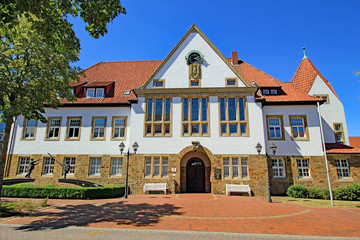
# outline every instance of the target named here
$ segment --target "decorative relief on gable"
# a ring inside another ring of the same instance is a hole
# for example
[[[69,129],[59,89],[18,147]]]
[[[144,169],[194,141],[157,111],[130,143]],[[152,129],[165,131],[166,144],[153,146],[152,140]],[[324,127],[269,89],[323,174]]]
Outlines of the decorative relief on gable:
[[[201,65],[199,64],[190,64],[189,67],[189,79],[192,80],[192,79],[195,80],[200,80],[201,78]]]

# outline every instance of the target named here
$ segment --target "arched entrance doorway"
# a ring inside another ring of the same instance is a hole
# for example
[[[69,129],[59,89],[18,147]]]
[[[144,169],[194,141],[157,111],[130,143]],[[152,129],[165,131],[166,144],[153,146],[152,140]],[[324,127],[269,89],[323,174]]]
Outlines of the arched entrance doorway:
[[[198,192],[202,193],[205,192],[205,167],[204,162],[200,159],[195,157],[190,159],[187,163],[186,168],[186,192]]]

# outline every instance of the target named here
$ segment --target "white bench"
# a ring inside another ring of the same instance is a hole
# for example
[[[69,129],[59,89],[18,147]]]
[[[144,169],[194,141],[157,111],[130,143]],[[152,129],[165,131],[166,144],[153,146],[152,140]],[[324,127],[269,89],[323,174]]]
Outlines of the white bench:
[[[232,192],[248,193],[251,198],[251,190],[249,186],[249,185],[230,184],[226,184],[226,195],[229,195],[231,191]]]
[[[166,185],[168,184],[164,183],[145,183],[143,189],[143,191],[144,195],[146,191],[163,191],[165,195],[166,193]]]

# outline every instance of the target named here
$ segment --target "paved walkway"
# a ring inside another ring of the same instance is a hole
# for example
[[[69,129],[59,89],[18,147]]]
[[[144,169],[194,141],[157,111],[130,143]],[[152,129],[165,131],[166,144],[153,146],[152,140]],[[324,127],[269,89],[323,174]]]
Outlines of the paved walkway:
[[[132,195],[127,199],[122,198],[114,199],[90,200],[48,200],[52,207],[42,211],[24,216],[3,220],[0,225],[7,231],[20,234],[24,232],[39,233],[39,237],[45,230],[50,234],[60,231],[64,232],[73,229],[79,229],[72,232],[84,231],[91,232],[96,235],[115,233],[109,230],[117,229],[139,235],[138,231],[156,230],[150,235],[153,236],[161,232],[168,233],[157,239],[177,239],[173,237],[165,238],[177,232],[176,236],[185,235],[180,239],[189,238],[194,239],[194,237],[185,237],[189,232],[198,231],[203,232],[204,238],[199,235],[196,239],[212,239],[205,234],[213,234],[214,239],[220,239],[218,234],[241,233],[227,236],[226,239],[237,239],[243,236],[248,236],[242,239],[263,239],[270,238],[269,235],[265,238],[258,238],[264,235],[248,235],[252,234],[266,234],[296,235],[300,237],[311,236],[345,237],[354,238],[360,237],[360,209],[315,208],[278,203],[270,204],[255,198],[206,194],[181,194],[177,195]]]

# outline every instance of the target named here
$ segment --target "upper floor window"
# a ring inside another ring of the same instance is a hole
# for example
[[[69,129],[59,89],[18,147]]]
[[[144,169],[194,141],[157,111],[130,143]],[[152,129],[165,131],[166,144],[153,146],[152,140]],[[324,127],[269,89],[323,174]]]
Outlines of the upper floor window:
[[[25,119],[24,123],[23,132],[22,138],[25,139],[35,139],[35,135],[37,124],[37,120],[29,120]]]
[[[86,93],[86,97],[89,98],[103,98],[104,96],[104,88],[87,88]]]
[[[323,99],[325,104],[329,104],[330,102],[329,95],[327,94],[314,94],[313,96],[319,97],[319,98]]]
[[[58,140],[60,135],[61,118],[50,118],[48,119],[47,132],[47,139],[51,139]]]
[[[304,115],[291,115],[293,116],[289,116],[290,120],[291,130],[291,136],[293,140],[309,140],[308,129],[307,125],[306,116]]]
[[[92,120],[92,127],[91,140],[105,140],[105,135],[106,121],[106,117],[93,117]]]
[[[278,93],[278,89],[274,88],[270,89],[262,89],[262,95],[277,95]]]
[[[68,118],[67,127],[67,134],[66,139],[69,140],[79,140],[80,138],[81,119],[81,117],[70,117]]]
[[[248,136],[248,129],[246,109],[246,102],[245,97],[219,97],[220,111],[220,136]]]
[[[162,88],[166,85],[164,85],[165,80],[163,79],[157,79],[159,80],[154,80],[153,83],[153,87],[156,88]]]
[[[340,159],[342,160],[335,160],[337,172],[338,178],[349,177],[350,177],[350,174],[348,160],[344,159]]]
[[[226,78],[225,80],[227,88],[228,87],[236,87],[237,85],[237,79],[235,78]]]
[[[148,98],[146,106],[145,125],[145,136],[171,136],[171,98]]]
[[[126,133],[126,122],[127,118],[125,117],[113,117],[112,122],[112,140],[125,139]]]
[[[342,123],[334,123],[334,130],[335,138],[336,142],[344,142],[344,138],[343,127]]]
[[[267,130],[268,136],[268,140],[285,140],[283,124],[283,116],[281,115],[267,115],[266,117],[267,121],[267,125],[268,129]]]
[[[183,105],[182,128],[182,136],[209,136],[209,125],[208,98],[183,98]]]

